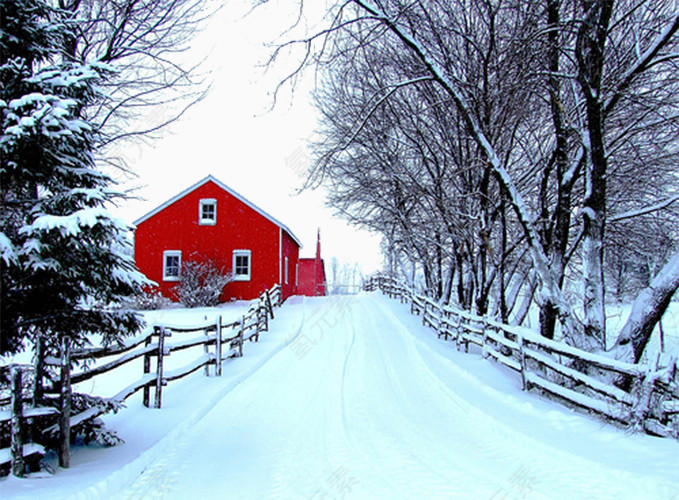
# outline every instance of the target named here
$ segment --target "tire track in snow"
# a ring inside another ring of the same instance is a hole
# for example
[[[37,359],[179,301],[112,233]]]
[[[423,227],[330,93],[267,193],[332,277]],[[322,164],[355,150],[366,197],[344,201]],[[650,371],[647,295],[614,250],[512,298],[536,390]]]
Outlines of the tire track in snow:
[[[181,478],[185,465],[183,459],[188,449],[192,444],[192,433],[186,433],[180,439],[176,440],[170,451],[142,470],[138,478],[124,491],[117,496],[121,500],[138,500],[163,498],[167,496],[178,483]]]
[[[324,382],[325,398],[323,422],[315,422],[320,429],[325,450],[323,473],[317,477],[314,487],[311,491],[311,497],[331,495],[336,482],[340,480],[341,475],[350,473],[353,465],[357,460],[356,451],[349,440],[347,430],[345,396],[347,372],[352,356],[356,339],[356,334],[352,323],[348,320],[346,307],[351,308],[351,304],[346,304],[345,297],[328,297],[326,307],[336,314],[341,311],[329,334],[332,344],[326,344],[327,365],[333,367],[330,376],[326,377]]]
[[[379,399],[379,404],[367,408],[369,422],[375,420],[377,413],[383,421],[375,428],[363,433],[362,440],[368,450],[381,450],[380,455],[390,455],[393,469],[387,479],[394,495],[407,497],[417,495],[417,491],[425,491],[433,497],[443,497],[460,493],[460,488],[454,484],[449,471],[442,472],[438,462],[449,450],[432,454],[432,448],[437,446],[437,438],[427,440],[423,439],[427,425],[432,424],[422,420],[422,410],[429,401],[424,397],[428,392],[425,384],[413,384],[421,375],[420,367],[412,365],[411,349],[407,349],[409,338],[398,334],[398,325],[390,321],[371,303],[364,300],[360,305],[364,326],[364,333],[369,335],[369,351],[375,359],[375,376],[382,379],[374,391],[383,393],[383,397]],[[376,468],[380,466],[381,460],[373,455]],[[419,402],[420,406],[413,404],[414,400]]]
[[[474,469],[494,471],[497,477],[495,495],[524,496],[528,498],[629,498],[632,491],[653,491],[653,480],[625,472],[553,446],[519,430],[467,402],[468,416],[459,419],[454,430],[466,443],[459,451],[466,461],[457,463],[472,473]],[[437,372],[431,368],[422,353],[423,349],[435,356],[442,356],[415,337],[392,311],[378,300],[375,304],[403,336],[411,339],[414,350],[409,357],[417,359],[418,365],[439,382],[438,387],[445,393],[453,393],[453,399],[461,399]],[[457,375],[467,380],[474,377],[448,359],[443,358],[447,361],[451,378]],[[476,380],[480,387],[485,387]]]
[[[348,428],[346,410],[346,400],[347,378],[347,369],[356,339],[356,332],[353,323],[349,322],[348,327],[351,333],[351,340],[345,356],[342,368],[341,381],[341,409],[343,427],[346,435]]]
[[[304,408],[299,410],[298,424],[285,442],[281,442],[279,446],[273,450],[272,456],[276,458],[279,466],[274,473],[274,480],[270,494],[271,499],[282,499],[289,498],[291,494],[291,481],[299,472],[299,461],[300,455],[304,454],[305,446],[312,434],[314,419],[317,418],[314,408],[324,391],[324,381],[328,379],[333,365],[326,359],[321,362],[322,355],[332,353],[331,349],[324,353],[316,344],[306,355],[298,357],[294,362],[297,369],[301,363],[313,363],[321,367],[320,371],[312,371],[316,381],[313,387],[302,388],[307,391],[307,395]],[[314,334],[308,329],[314,327],[314,322],[307,326],[300,334],[308,336]],[[299,480],[299,488],[303,489],[303,480]]]
[[[513,459],[511,451],[522,447],[526,443],[518,442],[508,447],[503,440],[493,440],[495,426],[500,424],[484,414],[479,415],[471,405],[452,391],[442,379],[429,366],[418,349],[420,343],[390,311],[370,299],[365,305],[367,319],[375,333],[373,351],[379,354],[380,369],[375,371],[386,375],[385,387],[394,394],[390,399],[397,403],[392,410],[400,421],[400,427],[408,430],[401,435],[398,428],[382,428],[375,431],[374,435],[385,434],[382,438],[384,442],[399,442],[390,453],[401,453],[403,473],[397,475],[417,479],[428,493],[436,497],[452,495],[476,498],[489,497],[503,490],[510,481],[516,482],[516,471],[521,473],[523,480],[530,475],[524,473],[531,468],[521,461],[525,458],[523,452]],[[493,460],[511,464],[503,471],[492,474],[487,471]],[[545,498],[538,491],[532,490],[531,498]],[[415,490],[408,490],[410,484],[403,484],[402,489],[416,495]],[[381,446],[378,440],[372,446]],[[511,437],[518,438],[516,433]]]
[[[449,408],[448,414],[456,416],[454,424],[449,427],[456,441],[456,453],[445,455],[445,450],[440,450],[439,455],[447,459],[448,467],[433,466],[446,470],[457,470],[464,471],[464,483],[472,486],[466,493],[479,497],[479,487],[491,490],[489,496],[504,491],[515,482],[515,476],[519,471],[530,483],[521,494],[531,493],[529,498],[550,498],[552,493],[538,491],[536,487],[545,482],[540,480],[545,474],[525,474],[524,471],[544,471],[554,479],[554,471],[559,469],[559,464],[574,457],[562,456],[562,462],[553,459],[554,455],[560,455],[560,450],[545,449],[543,444],[524,434],[517,431],[474,406],[456,394],[436,372],[432,370],[420,351],[421,344],[398,318],[385,306],[375,303],[373,307],[379,307],[394,329],[407,344],[410,359],[413,364],[413,371],[426,381],[435,381],[433,388],[437,391],[430,391],[431,400],[435,406],[439,406],[442,395],[453,404]],[[436,433],[432,433],[424,426],[423,433],[427,435],[430,441],[436,444]],[[552,464],[546,467],[539,467],[540,461]],[[526,448],[539,451],[526,454]],[[446,409],[441,405],[441,410],[446,414]]]
[[[247,498],[482,498],[628,498],[630,491],[643,491],[638,487],[626,490],[638,477],[626,478],[616,471],[574,455],[524,433],[475,405],[485,393],[469,398],[470,390],[457,392],[462,384],[483,387],[479,380],[419,338],[379,297],[365,295],[354,298],[329,331],[323,333],[316,319],[337,310],[338,298],[310,300],[295,335],[253,373],[230,391],[187,432],[169,441],[165,455],[152,462],[126,493],[127,498],[177,498],[183,493],[201,494],[192,486],[203,477],[220,481],[215,492]],[[297,357],[291,343],[302,336],[319,335],[323,335],[303,357]],[[195,470],[196,464],[207,464],[206,457],[216,462],[216,473]],[[350,481],[351,491],[339,490]]]

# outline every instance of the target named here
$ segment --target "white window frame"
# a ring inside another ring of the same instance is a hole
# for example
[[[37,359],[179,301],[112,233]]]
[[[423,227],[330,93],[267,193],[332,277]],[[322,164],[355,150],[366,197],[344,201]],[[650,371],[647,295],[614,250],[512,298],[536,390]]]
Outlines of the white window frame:
[[[252,259],[251,250],[245,249],[238,249],[233,251],[233,264],[232,268],[233,274],[233,279],[236,281],[250,281],[251,277],[252,265]],[[237,257],[241,256],[247,256],[248,260],[248,266],[247,273],[243,273],[237,274],[236,271],[237,267],[236,266]]]
[[[199,212],[198,216],[200,225],[216,225],[217,219],[217,199],[201,199],[199,205]],[[203,207],[211,205],[214,207],[214,219],[208,218],[203,218]]]
[[[163,251],[163,281],[171,282],[175,282],[181,280],[182,255],[182,251],[173,250]],[[168,257],[178,257],[178,271],[177,275],[169,275],[168,270],[167,261]]]
[[[289,261],[287,255],[285,258],[284,277],[284,283],[287,284],[288,284],[289,276],[289,269],[288,271],[289,265]]]

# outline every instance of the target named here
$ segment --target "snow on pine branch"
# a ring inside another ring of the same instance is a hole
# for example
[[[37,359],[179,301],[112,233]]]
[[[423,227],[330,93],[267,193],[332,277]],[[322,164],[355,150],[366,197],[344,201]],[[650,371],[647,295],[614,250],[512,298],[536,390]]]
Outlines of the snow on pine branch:
[[[32,223],[20,229],[19,233],[23,235],[29,235],[46,231],[57,229],[62,236],[73,236],[79,234],[82,228],[91,228],[100,223],[106,221],[120,227],[122,229],[126,227],[122,222],[111,217],[109,211],[101,207],[92,207],[79,210],[69,215],[62,216],[54,215],[41,215]]]
[[[5,116],[4,133],[0,139],[2,142],[34,133],[37,131],[43,135],[54,138],[91,131],[91,127],[86,121],[72,117],[73,110],[78,104],[77,100],[39,93],[31,93],[10,101],[7,107],[11,111]]]
[[[16,252],[14,246],[11,241],[4,233],[0,232],[0,257],[5,263],[7,266],[11,263],[16,262],[17,258]]]

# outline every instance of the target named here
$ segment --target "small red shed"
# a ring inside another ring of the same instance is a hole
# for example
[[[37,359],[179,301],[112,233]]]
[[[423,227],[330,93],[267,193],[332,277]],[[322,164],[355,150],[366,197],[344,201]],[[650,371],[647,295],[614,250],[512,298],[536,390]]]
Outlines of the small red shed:
[[[233,273],[234,281],[225,286],[221,300],[252,299],[275,284],[280,282],[284,299],[297,292],[299,252],[301,243],[289,228],[212,176],[208,176],[135,221],[135,259],[137,267],[150,279],[157,283],[161,293],[167,297],[175,299],[174,289],[180,279],[182,262],[208,260]]]
[[[300,295],[313,296],[326,296],[326,278],[324,264],[321,255],[320,230],[319,229],[317,236],[316,256],[313,258],[300,258],[298,266],[298,292]]]

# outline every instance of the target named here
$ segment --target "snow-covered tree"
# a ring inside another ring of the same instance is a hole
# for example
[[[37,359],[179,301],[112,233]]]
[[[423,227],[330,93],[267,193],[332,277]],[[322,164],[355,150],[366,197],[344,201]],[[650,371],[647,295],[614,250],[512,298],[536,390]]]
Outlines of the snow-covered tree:
[[[111,307],[122,299],[139,291],[146,280],[136,269],[125,248],[129,247],[128,226],[111,215],[108,208],[118,195],[111,189],[112,180],[97,169],[95,162],[96,131],[88,119],[88,106],[99,99],[101,84],[115,73],[115,69],[101,63],[82,64],[65,56],[64,49],[79,28],[78,22],[43,0],[8,0],[2,2],[2,25],[0,29],[0,110],[2,123],[0,133],[0,173],[2,188],[0,204],[0,264],[2,268],[1,313],[2,331],[0,352],[21,350],[24,339],[40,337],[46,352],[57,352],[61,337],[68,336],[77,345],[87,344],[87,335],[94,331],[101,334],[105,342],[114,342],[137,331],[141,322],[135,314]]]
[[[311,177],[329,183],[332,204],[352,221],[382,232],[395,255],[402,251],[422,269],[431,295],[446,297],[453,271],[458,274],[460,304],[485,313],[490,292],[495,294],[501,318],[510,318],[509,303],[525,311],[516,286],[539,306],[541,334],[553,338],[559,322],[565,341],[592,350],[605,348],[606,247],[618,250],[628,242],[611,239],[616,234],[625,236],[627,226],[643,227],[648,216],[657,218],[654,228],[674,227],[678,200],[679,79],[675,64],[679,57],[679,14],[674,3],[660,2],[565,0],[510,2],[463,0],[448,3],[356,0],[335,4],[323,29],[280,46],[304,46],[303,62],[322,69],[319,106],[324,114],[320,153]],[[642,332],[660,316],[673,292],[675,266],[663,267],[663,300],[653,300],[653,308],[629,335],[643,344],[648,337]],[[652,249],[653,268],[660,269],[676,244],[655,245],[650,231],[638,249]]]

